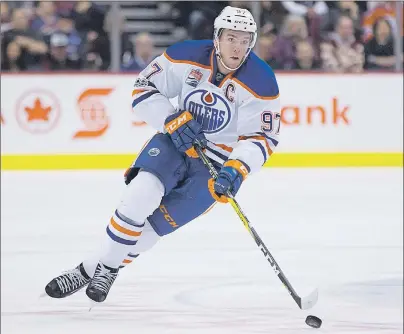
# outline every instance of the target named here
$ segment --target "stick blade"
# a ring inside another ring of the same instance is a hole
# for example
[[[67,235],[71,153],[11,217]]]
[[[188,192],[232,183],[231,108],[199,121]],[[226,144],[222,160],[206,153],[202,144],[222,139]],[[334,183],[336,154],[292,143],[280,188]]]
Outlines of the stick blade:
[[[318,299],[318,289],[316,289],[313,291],[307,296],[303,298],[300,298],[299,305],[299,306],[302,310],[306,310],[311,308],[317,303]]]

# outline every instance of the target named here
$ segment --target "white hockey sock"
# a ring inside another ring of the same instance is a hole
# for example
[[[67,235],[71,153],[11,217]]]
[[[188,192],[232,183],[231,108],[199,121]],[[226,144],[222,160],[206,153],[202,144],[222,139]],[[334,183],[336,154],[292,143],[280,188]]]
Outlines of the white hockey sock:
[[[142,233],[140,238],[136,244],[130,248],[130,252],[126,256],[121,263],[119,267],[121,269],[125,267],[129,264],[133,262],[140,254],[149,250],[157,243],[160,237],[154,230],[150,223],[146,220]],[[86,260],[82,263],[87,274],[91,277],[93,276],[97,265],[99,261],[99,254],[94,257]]]
[[[113,268],[118,268],[130,253],[135,254],[132,249],[137,243],[142,233],[145,223],[147,217],[151,215],[160,204],[164,193],[164,187],[160,180],[152,174],[147,172],[140,172],[131,182],[127,187],[122,200],[111,220],[107,228],[107,239],[103,248],[104,252],[99,259],[103,264]]]
[[[144,228],[141,236],[136,245],[131,248],[130,252],[120,265],[120,268],[122,268],[129,264],[142,253],[147,251],[153,247],[158,241],[160,237],[155,231],[148,221],[146,220]]]
[[[107,239],[103,248],[106,251],[101,255],[100,260],[104,265],[114,268],[118,268],[125,256],[130,252],[130,248],[136,244],[142,232],[145,223],[138,223],[125,216],[116,210],[106,230],[107,234]]]
[[[132,263],[133,260],[137,258],[140,254],[129,253],[126,257],[122,262],[119,267],[119,269],[121,269],[125,267],[129,264]]]
[[[87,259],[83,261],[83,266],[85,271],[89,277],[93,277],[98,263],[99,262],[99,258],[98,256],[90,259]]]

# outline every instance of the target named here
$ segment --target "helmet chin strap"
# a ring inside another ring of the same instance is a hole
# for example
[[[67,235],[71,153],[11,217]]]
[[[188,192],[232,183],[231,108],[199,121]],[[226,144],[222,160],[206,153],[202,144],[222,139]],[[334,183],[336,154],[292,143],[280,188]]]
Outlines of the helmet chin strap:
[[[235,71],[240,68],[246,59],[251,50],[251,48],[249,48],[249,49],[238,66],[235,68],[231,68],[226,65],[223,60],[220,51],[220,46],[218,38],[216,36],[216,44],[215,46],[217,58],[218,58],[223,67],[230,71]]]

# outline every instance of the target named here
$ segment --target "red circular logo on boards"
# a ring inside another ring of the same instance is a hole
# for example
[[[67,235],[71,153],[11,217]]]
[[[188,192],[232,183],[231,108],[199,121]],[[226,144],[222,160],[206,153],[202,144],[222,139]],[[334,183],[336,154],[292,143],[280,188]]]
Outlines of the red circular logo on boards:
[[[16,119],[21,128],[29,132],[37,134],[38,133],[48,133],[55,127],[60,117],[60,106],[58,101],[54,94],[48,91],[39,89],[26,92],[18,99],[16,107]]]
[[[81,113],[81,117],[83,122],[89,131],[93,131],[98,130],[108,125],[108,119],[105,108],[104,103],[96,97],[89,97],[79,102],[79,105]]]

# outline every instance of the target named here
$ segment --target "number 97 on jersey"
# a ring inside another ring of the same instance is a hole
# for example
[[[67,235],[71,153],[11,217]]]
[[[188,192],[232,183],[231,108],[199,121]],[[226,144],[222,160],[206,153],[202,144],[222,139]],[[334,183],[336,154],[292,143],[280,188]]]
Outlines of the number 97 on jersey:
[[[261,115],[261,120],[262,124],[261,129],[266,133],[272,133],[275,131],[274,135],[278,135],[280,130],[281,118],[281,114],[276,112],[268,111],[264,111]]]

